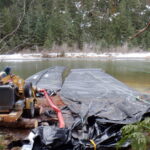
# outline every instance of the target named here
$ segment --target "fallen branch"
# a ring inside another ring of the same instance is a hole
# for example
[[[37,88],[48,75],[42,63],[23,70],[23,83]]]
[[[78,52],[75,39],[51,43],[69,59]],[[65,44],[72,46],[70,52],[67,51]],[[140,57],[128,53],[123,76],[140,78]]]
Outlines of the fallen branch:
[[[128,40],[131,40],[136,37],[137,37],[145,31],[150,27],[150,22],[149,22],[146,27],[138,31],[138,33],[134,34],[131,38],[130,36]]]

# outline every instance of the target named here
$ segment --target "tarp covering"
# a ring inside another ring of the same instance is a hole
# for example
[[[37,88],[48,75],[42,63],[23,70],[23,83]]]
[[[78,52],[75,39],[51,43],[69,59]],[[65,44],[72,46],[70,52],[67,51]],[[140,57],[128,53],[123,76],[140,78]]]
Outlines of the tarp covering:
[[[51,90],[57,91],[61,89],[62,85],[62,73],[64,72],[65,68],[66,67],[56,66],[55,67],[51,67],[42,71],[39,72],[26,79],[26,81],[31,82],[32,82],[33,86],[36,86],[37,88]]]
[[[124,84],[99,69],[73,69],[65,80],[60,93],[62,99],[67,106],[62,109],[66,125],[66,129],[59,129],[55,123],[53,126],[41,126],[37,128],[32,131],[36,136],[32,150],[91,150],[96,149],[101,150],[104,148],[106,149],[111,147],[115,147],[117,141],[121,138],[121,134],[120,130],[124,125],[136,122],[141,120],[144,115],[150,111],[150,104],[136,97],[141,95],[140,93],[128,87]]]
[[[98,120],[102,122],[106,122],[123,124],[133,123],[139,121],[143,115],[145,113],[149,110],[150,106],[142,102],[137,100],[137,97],[141,95],[140,93],[126,86],[126,85],[99,69],[73,69],[67,78],[66,78],[61,91],[61,96],[62,98],[68,106],[70,110],[82,118],[92,116],[98,117]]]

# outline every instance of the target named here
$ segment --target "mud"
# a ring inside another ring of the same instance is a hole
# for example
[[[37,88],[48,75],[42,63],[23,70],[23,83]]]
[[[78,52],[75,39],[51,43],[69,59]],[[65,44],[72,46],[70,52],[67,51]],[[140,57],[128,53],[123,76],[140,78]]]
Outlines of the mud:
[[[0,150],[5,150],[7,149],[7,145],[13,141],[19,140],[22,139],[22,140],[26,138],[28,135],[30,131],[29,129],[16,129],[1,127],[0,130],[0,137],[1,135],[0,144]],[[18,150],[21,148],[14,148],[16,149],[11,149],[14,150]]]
[[[0,150],[5,150],[7,149],[7,145],[13,141],[22,140],[26,138],[29,134],[31,130],[32,129],[23,129],[19,128],[19,129],[12,128],[0,127]],[[53,124],[53,123],[57,123],[58,121],[57,117],[55,113],[51,113],[51,115],[49,116],[45,115],[45,112],[48,111],[53,111],[49,106],[45,98],[39,98],[37,105],[38,105],[42,108],[40,114],[41,112],[40,116],[36,116],[35,120],[36,119],[38,120],[38,125],[45,124],[47,122]],[[59,96],[57,95],[52,97],[54,104],[58,106],[59,107],[65,106],[65,105]],[[22,148],[16,147],[18,148],[14,148],[11,150],[19,150]]]

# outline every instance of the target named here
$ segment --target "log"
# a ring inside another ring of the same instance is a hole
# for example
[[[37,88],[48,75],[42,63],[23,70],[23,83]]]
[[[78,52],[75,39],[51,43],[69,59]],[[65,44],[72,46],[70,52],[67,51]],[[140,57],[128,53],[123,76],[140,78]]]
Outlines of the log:
[[[22,118],[17,121],[15,122],[0,122],[0,127],[15,128],[21,128],[25,129],[34,128],[38,126],[38,120],[36,119],[30,119]]]

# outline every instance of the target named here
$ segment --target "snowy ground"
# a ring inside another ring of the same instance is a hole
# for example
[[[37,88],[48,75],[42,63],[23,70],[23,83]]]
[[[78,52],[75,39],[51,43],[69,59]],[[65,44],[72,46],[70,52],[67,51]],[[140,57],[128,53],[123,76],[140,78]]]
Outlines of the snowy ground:
[[[44,58],[55,58],[59,57],[72,58],[104,58],[108,59],[106,58],[113,59],[150,59],[150,52],[143,52],[141,53],[103,53],[99,54],[95,53],[63,53],[65,54],[59,53],[48,53],[44,54],[40,53],[24,54],[20,54],[4,55],[0,55],[0,60],[3,61],[8,60],[6,61],[17,60],[21,60],[19,61],[26,60],[42,60]]]

